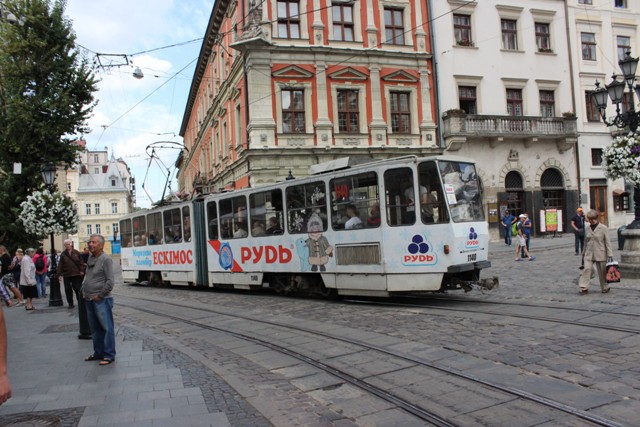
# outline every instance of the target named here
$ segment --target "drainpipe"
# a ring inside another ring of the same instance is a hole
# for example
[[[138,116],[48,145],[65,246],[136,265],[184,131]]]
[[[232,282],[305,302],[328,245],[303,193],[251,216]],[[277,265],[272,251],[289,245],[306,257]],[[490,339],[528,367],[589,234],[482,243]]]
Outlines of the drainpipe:
[[[576,99],[575,82],[573,64],[573,55],[570,36],[571,38],[569,23],[569,12],[568,1],[564,0],[565,18],[565,24],[567,41],[570,78],[571,96],[573,113],[575,111],[577,117],[576,106]],[[581,186],[581,170],[579,150],[579,139],[574,148],[574,152],[576,164],[577,180],[578,200],[579,205],[585,201],[580,200],[582,195]],[[569,212],[567,208],[567,218],[569,218]]]
[[[442,124],[440,111],[438,78],[437,63],[437,56],[435,50],[434,32],[431,24],[432,20],[432,9],[431,0],[425,0],[427,5],[429,21],[429,33],[432,55],[432,62],[435,102],[436,110],[435,108],[436,113],[437,133],[440,147],[445,148],[442,131]]]

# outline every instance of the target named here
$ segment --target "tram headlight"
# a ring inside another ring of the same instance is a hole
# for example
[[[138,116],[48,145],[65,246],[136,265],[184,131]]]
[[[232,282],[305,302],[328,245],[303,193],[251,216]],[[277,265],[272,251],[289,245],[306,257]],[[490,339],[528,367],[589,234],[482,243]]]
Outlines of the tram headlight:
[[[450,246],[445,244],[444,247],[444,254],[449,254],[450,250],[449,247]]]

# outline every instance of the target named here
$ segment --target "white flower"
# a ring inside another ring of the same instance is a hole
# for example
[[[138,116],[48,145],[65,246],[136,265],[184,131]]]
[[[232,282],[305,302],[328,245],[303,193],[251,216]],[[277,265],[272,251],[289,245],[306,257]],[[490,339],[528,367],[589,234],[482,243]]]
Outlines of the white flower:
[[[78,218],[73,209],[73,201],[59,192],[51,194],[47,189],[43,191],[34,191],[21,205],[22,210],[20,220],[23,224],[26,231],[40,237],[45,237],[51,233],[58,234],[65,232],[68,233],[76,233],[78,224]]]
[[[603,168],[606,176],[611,179],[623,178],[634,185],[640,185],[640,136],[636,133],[631,133],[625,136],[619,136],[608,146],[603,149]]]

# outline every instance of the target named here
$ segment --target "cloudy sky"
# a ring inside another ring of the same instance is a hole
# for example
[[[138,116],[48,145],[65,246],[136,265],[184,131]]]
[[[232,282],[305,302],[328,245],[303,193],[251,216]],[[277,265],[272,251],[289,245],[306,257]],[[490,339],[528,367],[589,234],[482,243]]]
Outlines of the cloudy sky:
[[[106,146],[117,158],[121,157],[128,163],[137,182],[137,206],[149,207],[151,201],[146,193],[155,201],[159,200],[163,192],[168,167],[175,178],[174,164],[178,150],[160,148],[157,152],[163,163],[153,162],[149,167],[149,157],[145,150],[148,145],[158,141],[182,142],[179,132],[193,73],[213,4],[213,0],[67,0],[66,15],[72,20],[78,44],[87,49],[87,55],[105,65],[123,63],[124,59],[114,55],[125,54],[134,65],[98,68],[98,76],[101,80],[96,97],[100,101],[89,124],[93,131],[84,137],[90,150],[104,150]],[[137,66],[143,71],[145,77],[137,80],[131,75]],[[170,188],[177,190],[174,179]]]

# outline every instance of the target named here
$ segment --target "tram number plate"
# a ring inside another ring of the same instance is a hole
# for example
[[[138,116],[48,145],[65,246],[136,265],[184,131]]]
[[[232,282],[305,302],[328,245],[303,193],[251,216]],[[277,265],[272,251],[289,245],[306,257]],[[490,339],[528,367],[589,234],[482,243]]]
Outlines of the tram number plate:
[[[258,275],[251,275],[251,281],[257,282],[259,279],[258,280]]]
[[[475,254],[468,254],[468,260],[469,262],[476,261],[477,254],[473,253]]]

